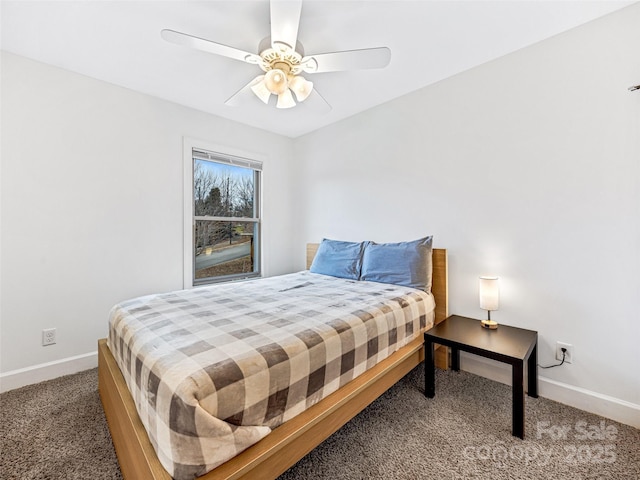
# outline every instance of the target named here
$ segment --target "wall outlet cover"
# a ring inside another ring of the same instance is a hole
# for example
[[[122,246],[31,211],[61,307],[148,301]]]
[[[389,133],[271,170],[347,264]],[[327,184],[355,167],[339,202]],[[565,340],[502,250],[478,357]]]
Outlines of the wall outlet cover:
[[[564,363],[573,363],[574,359],[573,350],[573,346],[574,345],[562,342],[557,342],[556,347],[556,360],[562,361],[563,355],[562,348],[565,348],[566,350],[564,357]]]
[[[56,331],[55,327],[50,329],[44,329],[42,332],[42,345],[45,346],[52,345],[56,343]]]

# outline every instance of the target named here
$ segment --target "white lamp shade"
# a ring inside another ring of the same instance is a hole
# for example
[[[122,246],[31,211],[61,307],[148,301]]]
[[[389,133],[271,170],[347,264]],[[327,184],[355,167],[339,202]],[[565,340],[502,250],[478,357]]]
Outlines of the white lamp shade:
[[[296,97],[299,102],[303,102],[307,98],[311,92],[313,88],[313,83],[300,76],[295,76],[290,80],[289,85],[290,89],[295,93]]]
[[[480,308],[490,311],[498,310],[499,306],[499,292],[498,277],[490,276],[481,276],[479,279],[479,294]]]
[[[279,95],[285,92],[288,88],[288,83],[287,78],[285,74],[282,70],[278,69],[274,69],[269,71],[265,75],[264,84],[269,91],[274,94]]]
[[[271,93],[267,88],[264,82],[264,75],[256,84],[255,84],[250,87],[254,94],[262,101],[266,104],[268,104]]]
[[[287,89],[284,92],[278,95],[278,99],[276,107],[279,108],[290,108],[296,105],[292,95],[291,90]]]

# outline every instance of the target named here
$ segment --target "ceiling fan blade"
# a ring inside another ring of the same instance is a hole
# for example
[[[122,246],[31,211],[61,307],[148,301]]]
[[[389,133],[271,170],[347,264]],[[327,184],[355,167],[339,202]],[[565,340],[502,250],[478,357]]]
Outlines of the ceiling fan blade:
[[[161,33],[162,38],[167,41],[176,44],[219,55],[253,64],[258,64],[262,61],[258,55],[240,50],[232,47],[187,34],[168,29],[163,29]]]
[[[351,70],[384,68],[389,64],[391,56],[390,48],[384,47],[364,49],[311,55],[302,59],[303,70],[308,73],[316,73]]]
[[[272,48],[279,50],[283,50],[287,47],[295,51],[297,39],[302,5],[302,0],[271,0],[270,6],[271,26],[271,40]]]
[[[331,106],[318,91],[314,88],[307,98],[306,98],[301,106],[302,108],[309,109],[313,110],[319,113],[328,113],[332,108]]]
[[[244,101],[255,95],[253,93],[250,88],[262,81],[265,75],[259,75],[253,79],[246,85],[239,90],[228,99],[225,101],[225,105],[236,107],[242,105]]]

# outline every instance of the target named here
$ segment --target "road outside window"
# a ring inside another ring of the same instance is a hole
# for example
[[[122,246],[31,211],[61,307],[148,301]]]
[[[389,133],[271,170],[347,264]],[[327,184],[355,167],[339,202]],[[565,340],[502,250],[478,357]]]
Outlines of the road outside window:
[[[259,208],[260,163],[245,159],[234,158],[209,152],[193,150],[193,197],[194,227],[193,244],[194,285],[259,275]]]

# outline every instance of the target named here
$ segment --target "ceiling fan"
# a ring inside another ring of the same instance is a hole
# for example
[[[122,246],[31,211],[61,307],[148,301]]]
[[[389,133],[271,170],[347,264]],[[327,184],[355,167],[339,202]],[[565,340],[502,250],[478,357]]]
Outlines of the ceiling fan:
[[[260,42],[257,54],[251,53],[209,40],[168,29],[162,30],[161,35],[164,40],[177,44],[257,65],[264,73],[257,76],[226,101],[226,105],[237,105],[239,99],[251,92],[267,105],[272,94],[277,96],[276,108],[290,108],[296,105],[296,101],[303,102],[310,97],[323,109],[332,108],[313,87],[313,83],[300,74],[305,73],[309,74],[340,71],[383,68],[389,64],[391,53],[390,48],[382,47],[317,54],[306,56],[302,45],[298,40],[298,31],[302,7],[302,0],[270,0],[271,35]]]

